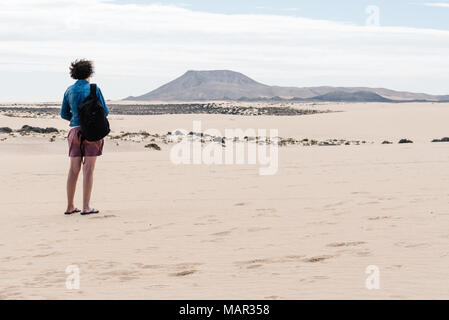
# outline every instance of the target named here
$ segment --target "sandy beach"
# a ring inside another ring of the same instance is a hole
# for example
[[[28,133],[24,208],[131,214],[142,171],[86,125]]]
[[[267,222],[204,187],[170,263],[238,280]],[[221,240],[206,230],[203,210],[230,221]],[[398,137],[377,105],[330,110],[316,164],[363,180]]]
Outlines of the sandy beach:
[[[69,123],[57,117],[24,118],[0,115],[0,126],[17,130],[26,125],[64,130],[57,134],[0,134],[0,195],[0,299],[387,299],[449,299],[449,170],[449,143],[432,143],[431,140],[448,136],[449,103],[327,103],[315,107],[324,110],[342,111],[298,116],[241,116],[209,114],[175,115],[110,115],[112,136],[139,131],[162,135],[179,128],[191,130],[193,120],[201,120],[203,129],[250,128],[279,129],[279,136],[300,139],[339,139],[366,141],[361,145],[311,146],[290,145],[279,148],[279,171],[273,176],[259,176],[257,165],[175,165],[169,159],[171,144],[157,143],[161,151],[145,148],[151,137],[142,140],[106,139],[104,154],[97,163],[92,204],[102,212],[96,216],[65,216],[65,184],[69,161],[66,139]],[[80,270],[80,290],[66,289],[66,267],[77,264]],[[380,269],[380,289],[371,291],[366,288],[366,268],[373,265]],[[413,140],[411,144],[397,144],[403,138]],[[81,206],[81,193],[78,189],[76,205]],[[381,144],[385,139],[393,144]]]

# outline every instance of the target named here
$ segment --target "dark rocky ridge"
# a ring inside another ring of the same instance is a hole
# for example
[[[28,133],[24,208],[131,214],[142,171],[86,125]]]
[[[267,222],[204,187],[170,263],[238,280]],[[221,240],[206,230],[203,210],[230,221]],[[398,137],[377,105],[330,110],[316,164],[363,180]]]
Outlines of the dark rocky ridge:
[[[175,114],[223,114],[234,115],[257,116],[263,115],[286,116],[293,116],[332,112],[312,109],[297,109],[289,107],[264,107],[236,106],[223,106],[213,103],[207,103],[205,104],[140,104],[132,105],[108,104],[111,114],[120,115],[152,115]],[[0,113],[6,116],[15,117],[59,116],[60,108],[48,107],[16,107],[6,106],[0,108]]]
[[[113,141],[118,145],[121,141],[140,143],[145,143],[145,148],[159,151],[162,149],[157,143],[166,145],[175,143],[187,137],[191,141],[195,140],[204,143],[217,143],[225,147],[229,144],[238,142],[243,143],[270,144],[276,144],[281,147],[294,146],[356,146],[368,144],[375,144],[375,141],[336,139],[327,139],[321,140],[304,138],[300,139],[295,138],[275,137],[250,136],[240,137],[215,136],[200,132],[194,132],[184,133],[178,130],[174,132],[168,132],[165,134],[152,134],[145,131],[135,132],[120,132],[120,134],[109,134],[106,139]],[[37,136],[49,134],[53,134],[49,142],[53,142],[57,139],[66,140],[67,136],[67,131],[49,127],[45,128],[23,125],[21,129],[15,130],[8,127],[0,127],[0,135],[4,134],[0,141],[4,141],[9,137],[15,138],[17,133],[22,136]],[[413,144],[412,140],[405,138],[398,140],[397,144]],[[449,137],[442,137],[444,138],[431,140],[430,142],[449,142]],[[381,144],[386,145],[394,143],[385,139]]]
[[[305,101],[340,101],[349,102],[353,101],[366,102],[381,102],[426,101],[449,102],[449,95],[439,96],[420,93],[414,93],[397,91],[381,88],[351,87],[333,87],[329,86],[311,87],[286,87],[265,85],[254,80],[241,73],[228,70],[191,71],[174,80],[152,91],[137,97],[128,97],[123,100],[148,101],[208,101],[221,100],[260,101],[272,100],[277,101],[282,100]]]
[[[313,114],[327,112],[332,112],[330,111],[323,111],[312,109],[296,109],[288,107],[261,107],[231,106],[221,106],[214,104],[165,104],[161,105],[111,105],[110,108],[112,114],[160,115],[165,114],[222,114],[235,115],[258,116],[263,115],[286,116],[291,116]]]
[[[383,97],[376,93],[367,91],[358,91],[353,93],[334,91],[336,92],[331,92],[323,95],[312,98],[314,100],[324,101],[347,102],[395,102],[394,100],[388,99]]]

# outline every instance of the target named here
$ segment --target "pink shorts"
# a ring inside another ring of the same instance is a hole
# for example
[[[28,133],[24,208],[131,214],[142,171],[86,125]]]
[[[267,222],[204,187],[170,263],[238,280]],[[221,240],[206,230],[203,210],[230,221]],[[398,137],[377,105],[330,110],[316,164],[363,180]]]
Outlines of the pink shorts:
[[[69,157],[82,157],[81,147],[83,149],[84,156],[88,157],[95,156],[101,156],[104,144],[104,140],[102,139],[98,141],[91,142],[91,141],[84,140],[81,146],[80,133],[80,127],[75,127],[70,130],[68,135],[69,153]]]

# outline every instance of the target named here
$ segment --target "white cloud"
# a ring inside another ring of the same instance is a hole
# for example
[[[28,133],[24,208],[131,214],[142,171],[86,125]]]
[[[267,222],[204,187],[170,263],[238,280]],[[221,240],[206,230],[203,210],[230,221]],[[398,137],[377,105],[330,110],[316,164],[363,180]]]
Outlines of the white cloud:
[[[425,3],[426,6],[437,7],[445,7],[449,8],[449,3],[433,2],[431,3]]]
[[[112,98],[141,94],[190,69],[233,69],[270,84],[307,86],[318,85],[359,85],[380,86],[420,91],[445,93],[448,82],[449,31],[393,27],[369,27],[297,17],[260,14],[230,15],[199,12],[175,6],[132,4],[119,4],[94,0],[69,1],[41,0],[0,0],[0,72],[16,73],[33,71],[42,74],[66,72],[69,62],[80,56],[95,59],[98,79],[109,79],[108,85]],[[60,92],[44,91],[53,98]],[[120,82],[120,77],[128,79],[126,83]],[[140,82],[145,78],[149,85]]]

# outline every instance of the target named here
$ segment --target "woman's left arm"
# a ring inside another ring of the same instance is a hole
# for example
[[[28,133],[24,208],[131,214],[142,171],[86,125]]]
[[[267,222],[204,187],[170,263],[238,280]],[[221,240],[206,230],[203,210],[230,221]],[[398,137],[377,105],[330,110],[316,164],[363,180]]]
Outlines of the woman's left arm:
[[[99,87],[97,85],[97,96],[102,104],[105,111],[106,117],[109,113],[109,110],[106,104],[103,96],[101,91]]]

